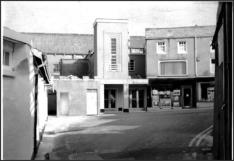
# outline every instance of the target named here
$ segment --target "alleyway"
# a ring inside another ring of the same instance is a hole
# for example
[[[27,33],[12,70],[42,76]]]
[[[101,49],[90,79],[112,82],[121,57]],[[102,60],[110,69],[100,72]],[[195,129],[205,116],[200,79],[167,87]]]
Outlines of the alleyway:
[[[128,159],[132,160],[145,159],[211,159],[212,156],[204,155],[201,150],[202,150],[201,146],[206,147],[212,145],[208,145],[201,140],[197,148],[193,146],[198,143],[196,142],[189,147],[189,143],[191,144],[191,140],[199,133],[212,125],[213,115],[213,109],[206,108],[208,109],[194,109],[174,110],[151,112],[139,112],[110,114],[106,114],[99,116],[59,117],[61,118],[49,117],[44,136],[39,149],[36,159],[44,159],[44,155],[48,152],[50,159],[60,160],[62,159],[77,160],[95,159],[93,160],[110,159]],[[212,143],[212,139],[208,144]]]

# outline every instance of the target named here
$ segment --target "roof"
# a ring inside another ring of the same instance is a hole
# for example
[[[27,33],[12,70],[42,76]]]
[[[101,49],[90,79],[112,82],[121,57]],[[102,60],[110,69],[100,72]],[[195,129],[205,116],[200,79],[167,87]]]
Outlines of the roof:
[[[215,30],[215,26],[190,26],[188,27],[184,27],[166,28],[146,28],[145,32],[146,36],[146,39],[151,39],[168,38],[173,38],[190,37],[194,37],[194,36],[198,37],[213,36]]]
[[[84,55],[88,54],[89,50],[93,50],[93,35],[85,34],[69,34],[49,33],[24,33],[26,35],[33,41],[33,47],[34,47],[40,50],[45,53],[49,53],[66,54],[84,54]]]
[[[145,37],[143,36],[130,36],[130,48],[144,48],[145,46]]]
[[[6,39],[15,41],[27,44],[31,45],[30,44],[30,39],[26,38],[28,37],[24,35],[11,29],[7,27],[4,27],[3,30],[3,38],[7,38]]]
[[[94,38],[92,34],[70,34],[46,33],[24,33],[28,38],[32,40],[33,44],[33,47],[45,53],[69,54],[80,54],[87,55],[89,52],[89,50],[94,50],[94,44],[93,40]],[[143,36],[130,36],[130,47],[133,48],[144,48],[145,42],[145,37]]]

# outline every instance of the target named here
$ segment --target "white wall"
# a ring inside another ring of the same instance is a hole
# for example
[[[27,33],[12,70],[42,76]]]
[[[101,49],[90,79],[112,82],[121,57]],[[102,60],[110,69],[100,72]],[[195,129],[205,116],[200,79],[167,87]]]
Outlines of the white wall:
[[[43,78],[39,76],[38,83],[38,114],[37,121],[38,119],[37,128],[37,140],[39,140],[39,136],[43,129],[47,119],[48,115],[48,101],[47,92],[47,88],[48,87],[44,86],[44,82]]]
[[[30,50],[29,46],[20,44],[15,44],[13,56],[13,64],[12,68],[14,68],[13,72],[14,76],[3,76],[3,159],[9,159],[13,160],[20,159],[26,160],[31,158],[33,150],[33,134],[34,112],[34,103],[30,98],[32,97],[30,93],[33,90],[31,84],[34,84],[33,76],[30,81],[29,74],[29,62],[32,60],[29,54]]]

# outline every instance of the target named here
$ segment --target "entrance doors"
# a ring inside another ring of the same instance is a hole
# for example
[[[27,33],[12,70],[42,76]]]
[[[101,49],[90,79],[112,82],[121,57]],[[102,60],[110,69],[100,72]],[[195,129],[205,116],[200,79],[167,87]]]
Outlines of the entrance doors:
[[[182,103],[183,107],[192,107],[192,87],[190,86],[183,86],[182,89]]]
[[[144,89],[131,89],[130,88],[129,93],[130,98],[129,96],[130,101],[129,99],[130,108],[144,108],[145,104],[144,106],[145,102],[144,104],[145,93]]]
[[[86,103],[87,101],[87,115],[96,115],[97,113],[98,108],[97,105],[97,90],[93,90],[93,89],[91,90],[87,90],[86,96],[87,100]]]
[[[117,94],[116,89],[105,89],[104,93],[105,101],[104,105],[105,103],[104,107],[107,108],[111,108],[109,109],[113,108],[112,109],[116,108],[116,104]]]

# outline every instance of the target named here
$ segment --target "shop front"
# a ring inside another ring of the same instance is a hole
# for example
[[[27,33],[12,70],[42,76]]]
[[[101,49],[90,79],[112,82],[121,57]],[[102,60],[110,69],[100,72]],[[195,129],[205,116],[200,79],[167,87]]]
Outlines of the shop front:
[[[168,108],[174,109],[172,108],[189,108],[196,107],[196,105],[195,100],[196,102],[195,94],[195,90],[196,84],[194,80],[150,80],[151,93],[152,105],[152,109],[157,109],[157,108],[161,109]]]

